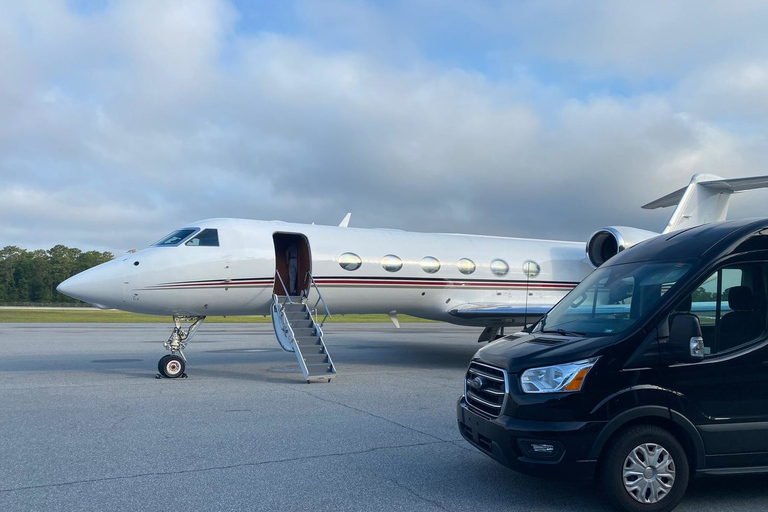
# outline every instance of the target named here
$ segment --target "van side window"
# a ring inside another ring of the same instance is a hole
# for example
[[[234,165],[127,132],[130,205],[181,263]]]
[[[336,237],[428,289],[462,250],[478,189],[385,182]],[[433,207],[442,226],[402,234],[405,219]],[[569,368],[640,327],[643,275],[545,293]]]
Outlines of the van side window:
[[[217,229],[205,229],[185,243],[185,245],[190,246],[219,246],[219,242]]]
[[[705,348],[705,355],[713,355],[728,351],[758,338],[765,333],[768,320],[766,316],[766,296],[767,298],[766,279],[768,265],[764,263],[751,263],[731,266],[720,269],[712,274],[700,284],[694,292],[677,306],[670,319],[674,317],[675,313],[690,312],[699,317]]]
[[[748,239],[738,246],[734,251],[734,253],[743,253],[745,252],[762,250],[763,251],[768,250],[768,230],[762,230]]]

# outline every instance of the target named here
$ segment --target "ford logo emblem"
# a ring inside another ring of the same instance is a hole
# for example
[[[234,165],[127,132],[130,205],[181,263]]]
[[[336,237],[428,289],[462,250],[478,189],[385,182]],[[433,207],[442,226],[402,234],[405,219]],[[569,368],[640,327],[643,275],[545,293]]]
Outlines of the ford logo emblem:
[[[481,390],[484,386],[485,382],[481,377],[477,376],[476,377],[469,379],[466,380],[468,386],[472,388],[477,390]]]

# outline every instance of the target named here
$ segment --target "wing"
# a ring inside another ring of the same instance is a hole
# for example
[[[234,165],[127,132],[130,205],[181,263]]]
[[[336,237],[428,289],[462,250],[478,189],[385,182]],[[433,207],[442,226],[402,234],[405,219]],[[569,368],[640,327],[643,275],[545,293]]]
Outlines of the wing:
[[[454,323],[477,326],[508,326],[529,324],[536,321],[550,310],[553,305],[519,305],[500,303],[465,303],[448,310],[449,315],[455,318]]]

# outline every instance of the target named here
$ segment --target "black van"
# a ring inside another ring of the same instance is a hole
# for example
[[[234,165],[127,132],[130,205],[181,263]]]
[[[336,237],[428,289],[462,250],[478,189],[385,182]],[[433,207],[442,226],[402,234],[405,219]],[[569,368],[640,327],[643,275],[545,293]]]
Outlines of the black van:
[[[669,511],[683,498],[690,476],[768,472],[768,218],[714,223],[656,237],[622,252],[592,273],[539,321],[530,334],[505,337],[484,347],[473,357],[466,374],[465,391],[457,406],[459,428],[465,440],[507,467],[529,474],[600,480],[610,501],[630,511]]]

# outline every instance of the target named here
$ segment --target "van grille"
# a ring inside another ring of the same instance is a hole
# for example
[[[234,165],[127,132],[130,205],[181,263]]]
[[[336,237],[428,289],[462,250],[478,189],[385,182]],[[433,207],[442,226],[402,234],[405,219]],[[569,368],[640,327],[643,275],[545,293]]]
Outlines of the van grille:
[[[465,395],[468,406],[475,411],[491,417],[498,417],[501,413],[508,390],[507,372],[502,369],[472,361],[468,369],[465,380]]]

